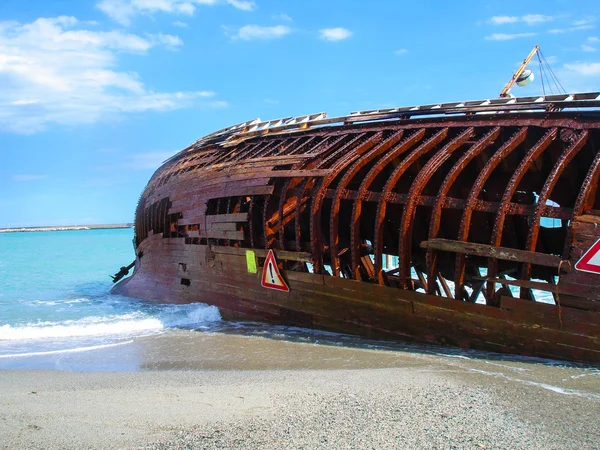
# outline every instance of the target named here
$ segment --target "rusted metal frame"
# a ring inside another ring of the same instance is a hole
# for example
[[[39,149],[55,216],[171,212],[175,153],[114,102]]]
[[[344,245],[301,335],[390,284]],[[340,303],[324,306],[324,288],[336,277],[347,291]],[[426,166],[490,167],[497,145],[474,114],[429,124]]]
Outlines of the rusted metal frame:
[[[240,152],[245,152],[252,148],[253,148],[261,144],[261,141],[254,143],[244,143],[236,146],[228,150],[221,150],[221,154],[217,156],[214,160],[210,162],[210,165],[218,164],[226,161],[231,160],[232,157]]]
[[[289,187],[292,182],[298,180],[291,178],[286,180],[281,190],[280,199],[278,209],[278,219],[279,241],[279,246],[281,250],[285,250],[284,228],[285,228],[283,221],[284,213],[284,208],[286,200]]]
[[[502,239],[502,234],[505,220],[508,210],[508,205],[517,189],[520,182],[534,162],[537,160],[556,138],[558,134],[558,128],[551,128],[529,151],[521,162],[512,176],[503,195],[499,209],[497,213],[490,242],[493,246],[500,246]],[[496,258],[490,258],[488,262],[487,276],[491,278],[496,278],[498,266],[498,262]],[[494,297],[495,287],[495,283],[492,281],[487,283],[486,290],[488,301],[494,306],[498,306],[496,299]]]
[[[245,157],[240,156],[238,159],[239,161],[243,161],[243,159],[248,159],[259,158],[267,155],[271,151],[277,149],[280,144],[282,143],[282,139],[272,139],[272,141],[267,143],[261,148],[256,149],[248,155],[243,156]]]
[[[289,178],[285,183],[281,191],[280,200],[278,210],[278,224],[281,249],[285,249],[285,244],[284,233],[285,229],[284,218],[284,209],[287,198],[288,192],[301,184],[304,178]],[[297,204],[303,199],[296,194],[296,214],[298,214],[300,210],[300,205]],[[317,163],[313,161],[306,165],[305,169],[312,169]],[[294,165],[294,169],[296,170],[300,169],[304,162],[301,162]],[[298,216],[295,217],[296,226],[299,227]],[[300,195],[303,195],[303,190],[300,190]]]
[[[359,144],[361,140],[364,140],[371,132],[366,132],[362,134],[356,134],[351,136],[350,140],[334,151],[327,155],[320,155],[322,161],[319,165],[320,168],[326,168],[330,167],[335,166],[340,162],[340,157],[342,161],[348,156],[347,151],[354,146]]]
[[[262,214],[263,231],[264,245],[266,250],[270,248],[268,239],[269,237],[269,226],[267,222],[268,206],[270,200],[272,196],[271,194],[264,196],[264,202]]]
[[[334,154],[346,154],[332,167],[332,173],[326,177],[318,184],[318,188],[313,195],[313,200],[311,206],[311,216],[310,221],[312,250],[315,261],[314,267],[315,273],[321,273],[323,266],[323,245],[321,233],[321,222],[323,203],[325,197],[326,191],[329,186],[345,168],[380,141],[382,137],[382,132],[373,135],[364,140],[364,135],[359,135],[343,146]]]
[[[280,241],[281,249],[284,249],[285,244],[284,235],[284,227],[283,218],[285,202],[287,198],[288,191],[298,186],[302,182],[302,178],[291,178],[286,181],[281,191],[280,200],[278,211]],[[295,236],[299,236],[299,228],[300,226],[298,216],[301,209],[301,204],[297,204],[302,202],[303,189],[301,189],[299,197],[297,194],[296,217],[296,223],[295,227],[298,231]],[[313,161],[306,165],[305,169],[311,169],[318,165],[318,161]],[[304,162],[295,164],[294,169],[300,169]],[[314,139],[313,136],[300,146],[301,148]],[[296,246],[301,245],[297,239]],[[323,139],[319,144],[324,143]]]
[[[298,140],[307,139],[305,141],[305,142],[300,144],[295,148],[291,150],[290,155],[304,153],[304,149],[308,146],[312,144],[313,146],[314,144],[319,145],[323,140],[322,138],[320,141],[316,142],[318,138],[317,136],[311,136],[306,139],[307,137],[302,137],[298,138]]]
[[[302,251],[301,238],[301,223],[300,221],[301,217],[302,199],[303,201],[305,191],[310,179],[305,179],[299,187],[300,194],[298,196],[298,201],[296,202],[295,223],[295,233],[296,251]]]
[[[332,272],[335,277],[339,276],[340,268],[337,247],[339,239],[338,233],[339,231],[339,214],[341,199],[341,194],[357,174],[364,166],[383,153],[387,151],[401,140],[405,130],[400,129],[366,153],[347,170],[340,181],[337,187],[335,196],[333,198],[330,217],[330,252]]]
[[[407,202],[403,209],[399,233],[399,286],[404,289],[409,288],[411,255],[413,222],[417,206],[417,201],[423,190],[431,178],[443,164],[453,153],[464,145],[475,133],[475,129],[471,127],[465,130],[453,139],[434,155],[432,157],[419,172],[413,181],[410,188]],[[434,273],[433,280],[436,278]]]
[[[326,157],[332,153],[337,153],[337,150],[339,150],[340,146],[344,147],[346,145],[342,143],[350,137],[352,141],[356,135],[342,135],[340,136],[332,137],[332,139],[326,139],[321,142],[316,148],[318,149],[322,146],[321,150],[310,153],[314,155],[315,159],[320,158],[318,163],[315,168],[322,168],[327,167],[325,163],[326,161]]]
[[[278,149],[278,155],[286,155],[288,150],[296,145],[301,138],[297,137],[290,137],[292,138],[284,139],[280,140],[280,144],[283,145],[283,148]],[[278,146],[274,146],[276,147],[272,149],[259,156],[262,157],[269,157],[274,153]]]
[[[256,153],[256,152],[260,151],[265,144],[264,140],[260,139],[255,144],[251,144],[247,147],[242,149],[234,158],[228,158],[226,161],[230,162],[235,160],[236,161],[242,161],[246,159],[250,159],[252,154]],[[269,142],[267,145],[271,143]]]
[[[309,186],[311,182],[315,182],[314,178],[308,178],[302,182],[298,189],[298,201],[296,204],[295,227],[296,245],[297,251],[302,251],[301,232],[301,225],[300,221],[303,203],[302,200],[304,199],[307,186]],[[330,138],[326,137],[321,141],[320,141],[316,148],[324,147],[319,154],[326,154],[335,149],[342,143],[346,136],[343,135]],[[316,168],[320,168],[324,165],[322,160],[317,159],[312,163],[312,165],[316,164]]]
[[[248,213],[249,219],[249,226],[250,242],[250,246],[251,248],[255,248],[254,232],[254,221],[253,216],[254,204],[254,200],[255,196],[253,194],[251,197],[250,195],[250,200]]]
[[[572,224],[575,218],[581,215],[586,209],[590,209],[593,205],[595,198],[590,201],[589,197],[593,194],[595,197],[600,177],[600,152],[597,152],[583,182],[574,206],[568,229],[563,252],[563,259],[569,259],[571,246],[573,239],[573,229]]]
[[[444,128],[414,150],[403,160],[399,164],[389,177],[384,187],[378,206],[375,221],[375,234],[373,246],[374,246],[375,270],[376,275],[381,269],[381,263],[383,248],[383,228],[386,212],[388,197],[403,174],[423,155],[427,153],[443,141],[447,136],[449,129]]]
[[[541,218],[547,201],[564,170],[572,160],[586,144],[589,135],[589,131],[585,130],[563,152],[555,164],[544,185],[539,195],[527,241],[526,249],[532,251],[536,250],[541,223]],[[527,263],[522,266],[521,278],[525,280],[529,280],[531,273],[531,264]],[[522,287],[520,294],[522,298],[526,298],[526,288]]]
[[[360,202],[378,202],[382,197],[380,192],[367,191],[361,194],[359,190],[351,190],[343,189],[339,195],[340,199],[345,200],[358,200],[360,195]],[[556,219],[569,220],[572,215],[572,208],[558,207],[550,205],[544,205],[542,216]],[[536,206],[510,202],[509,206],[508,215],[514,215],[533,216]],[[455,209],[464,210],[469,199],[462,199],[451,197],[446,197],[442,206],[445,209]],[[490,212],[497,212],[500,202],[495,202],[476,200],[473,211]],[[408,194],[402,194],[390,193],[387,198],[387,202],[393,204],[405,204],[408,199]],[[431,196],[421,195],[417,201],[417,206],[429,206],[434,207],[436,203],[436,197]],[[336,194],[336,190],[332,189],[327,190],[326,198],[335,198]]]
[[[494,127],[491,131],[470,148],[458,161],[452,168],[444,180],[435,201],[431,217],[429,235],[429,239],[436,238],[439,231],[442,212],[449,191],[458,177],[472,160],[478,156],[492,144],[496,141],[501,131],[501,127]],[[428,250],[427,254],[428,278],[433,280],[436,272],[437,254],[435,250]],[[427,291],[429,294],[433,293],[433,286],[428,286]]]
[[[483,168],[475,181],[467,198],[467,202],[461,220],[457,240],[462,241],[467,241],[469,234],[473,210],[477,210],[478,198],[487,181],[499,164],[509,155],[525,140],[528,131],[528,127],[523,127],[513,134],[507,142],[501,146],[488,161]],[[455,298],[461,298],[461,294],[463,287],[465,272],[466,256],[460,253],[456,255],[455,274]]]

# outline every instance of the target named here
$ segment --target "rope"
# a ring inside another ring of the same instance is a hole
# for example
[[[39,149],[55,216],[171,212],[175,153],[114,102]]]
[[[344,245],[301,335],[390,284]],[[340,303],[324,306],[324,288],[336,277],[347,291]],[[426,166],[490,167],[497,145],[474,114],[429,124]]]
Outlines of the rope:
[[[542,65],[542,61],[540,56],[540,52],[538,50],[537,55],[539,65],[540,77],[541,80],[543,93],[544,97],[546,96],[545,86],[544,79],[544,70]]]

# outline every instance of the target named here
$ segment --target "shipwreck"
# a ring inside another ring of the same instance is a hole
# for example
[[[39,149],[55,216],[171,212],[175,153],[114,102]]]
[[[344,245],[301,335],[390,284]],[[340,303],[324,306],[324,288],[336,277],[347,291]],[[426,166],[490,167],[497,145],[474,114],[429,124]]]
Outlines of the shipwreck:
[[[177,303],[200,302],[217,305],[225,319],[256,320],[369,336],[455,346],[600,364],[600,198],[596,195],[600,173],[600,92],[515,98],[504,95],[497,99],[354,112],[346,116],[329,118],[323,113],[265,122],[248,121],[205,136],[165,162],[150,179],[136,209],[134,274],[115,285],[115,292],[152,301]]]

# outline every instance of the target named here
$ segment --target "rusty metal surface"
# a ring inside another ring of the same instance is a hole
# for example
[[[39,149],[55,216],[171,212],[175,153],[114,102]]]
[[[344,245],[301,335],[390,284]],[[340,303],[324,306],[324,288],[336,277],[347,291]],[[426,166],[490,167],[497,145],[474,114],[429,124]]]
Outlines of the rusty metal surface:
[[[556,343],[547,348],[519,347],[539,315],[555,302],[558,311],[575,309],[585,314],[600,311],[600,275],[574,270],[575,263],[600,236],[600,199],[596,194],[600,178],[600,116],[597,111],[551,112],[558,105],[600,106],[600,96],[587,94],[576,97],[477,102],[357,112],[343,118],[327,119],[323,114],[265,122],[251,121],[205,137],[165,162],[150,180],[136,210],[135,232],[138,257],[131,287],[144,299],[152,294],[141,280],[155,279],[149,286],[180,301],[195,301],[196,295],[228,291],[219,305],[250,318],[309,317],[312,325],[341,331],[390,334],[420,338],[434,336],[463,345],[507,351],[565,355]],[[264,294],[245,273],[244,249],[274,250],[291,287],[290,304],[275,305],[274,294]],[[600,361],[600,343],[590,333],[600,327],[598,316],[590,315],[569,331],[561,320],[530,337],[544,343],[556,339],[575,356]],[[408,301],[412,306],[400,307],[395,316],[378,315],[364,305],[379,302],[378,298],[387,298],[383,311]],[[521,334],[510,341],[497,320],[509,316]],[[184,286],[177,268],[180,262],[188,269]],[[464,314],[460,326],[446,310]],[[357,300],[344,310],[342,298]],[[541,112],[527,112],[534,102]],[[576,335],[593,339],[583,344]]]

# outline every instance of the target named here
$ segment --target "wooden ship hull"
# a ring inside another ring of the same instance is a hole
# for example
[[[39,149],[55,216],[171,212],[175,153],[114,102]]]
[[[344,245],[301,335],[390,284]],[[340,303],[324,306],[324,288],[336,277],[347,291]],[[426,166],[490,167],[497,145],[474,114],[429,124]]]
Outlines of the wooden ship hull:
[[[600,199],[596,195],[600,173],[600,95],[596,93],[532,98],[504,99],[358,112],[332,119],[323,114],[267,122],[251,121],[206,136],[166,161],[153,175],[141,197],[135,216],[135,273],[114,286],[117,293],[158,302],[180,303],[201,302],[217,306],[225,319],[265,321],[380,338],[389,338],[575,361],[600,363],[600,275],[577,269],[576,264],[600,237]],[[289,292],[264,288],[260,283],[267,250],[272,249]]]

